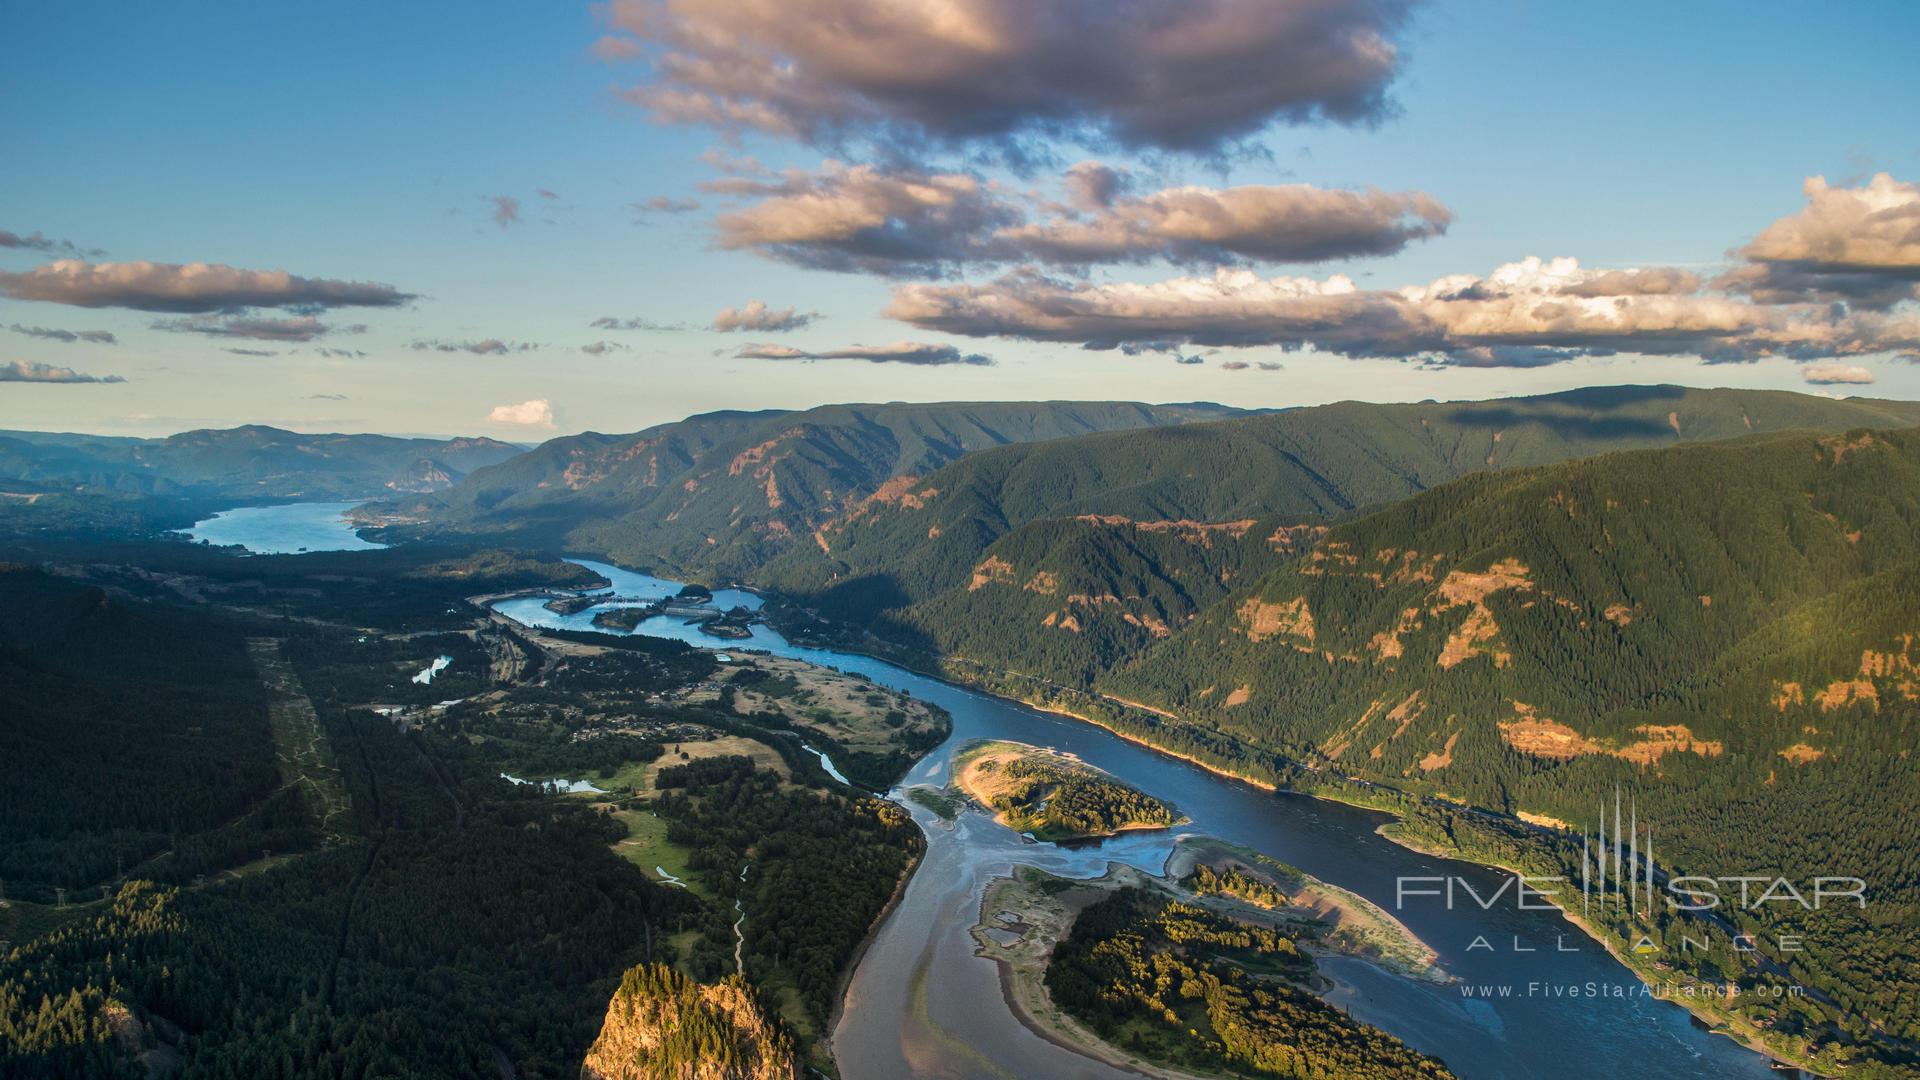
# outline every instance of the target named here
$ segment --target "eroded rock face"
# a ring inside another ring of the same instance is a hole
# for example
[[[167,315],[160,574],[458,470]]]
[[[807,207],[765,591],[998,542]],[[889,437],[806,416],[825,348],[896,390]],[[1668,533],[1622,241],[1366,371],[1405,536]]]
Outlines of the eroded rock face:
[[[798,1080],[801,1074],[792,1036],[762,1008],[746,981],[733,975],[716,984],[701,984],[659,963],[630,968],[610,1002],[603,1029],[586,1056],[581,1073],[583,1080]]]

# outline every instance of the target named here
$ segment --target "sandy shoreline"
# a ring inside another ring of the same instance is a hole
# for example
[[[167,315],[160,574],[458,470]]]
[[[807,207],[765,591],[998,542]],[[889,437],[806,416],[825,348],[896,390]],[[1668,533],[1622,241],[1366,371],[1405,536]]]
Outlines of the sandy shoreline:
[[[1351,958],[1398,977],[1437,982],[1449,978],[1432,963],[1435,953],[1384,912],[1368,912],[1362,918],[1384,917],[1410,945],[1399,955],[1358,948],[1350,938],[1344,946],[1333,938],[1349,917],[1359,916],[1360,909],[1348,909],[1332,893],[1344,892],[1283,864],[1274,864],[1298,876],[1296,896],[1311,898],[1305,905],[1274,909],[1259,908],[1229,898],[1193,896],[1179,884],[1179,876],[1200,861],[1243,861],[1252,854],[1210,837],[1184,837],[1177,843],[1161,874],[1155,875],[1121,863],[1110,863],[1105,873],[1053,894],[1036,887],[1028,874],[1043,873],[1017,864],[1010,875],[990,879],[982,890],[976,924],[971,930],[975,954],[995,961],[1004,1002],[1021,1024],[1040,1038],[1076,1054],[1144,1076],[1186,1080],[1207,1076],[1146,1061],[1111,1045],[1052,1004],[1044,985],[1045,968],[1056,943],[1068,933],[1080,910],[1120,887],[1153,888],[1209,907],[1234,909],[1234,917],[1276,926],[1303,919],[1323,923],[1323,939],[1311,944],[1310,953]],[[1313,992],[1335,1004],[1355,989],[1321,969],[1315,970],[1330,989]],[[994,938],[994,931],[1020,935],[1011,942]],[[1409,952],[1429,958],[1424,965],[1403,954]],[[1350,896],[1352,903],[1372,907],[1363,897]],[[1338,914],[1334,922],[1326,924],[1329,907]]]

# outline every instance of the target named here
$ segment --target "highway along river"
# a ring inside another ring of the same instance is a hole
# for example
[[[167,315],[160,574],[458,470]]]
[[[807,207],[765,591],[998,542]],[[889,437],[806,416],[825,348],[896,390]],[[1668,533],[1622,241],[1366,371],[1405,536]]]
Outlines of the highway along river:
[[[1444,1060],[1459,1076],[1471,1078],[1661,1075],[1704,1077],[1774,1077],[1765,1058],[1701,1028],[1681,1006],[1648,995],[1634,976],[1555,912],[1419,900],[1396,907],[1397,877],[1459,875],[1490,896],[1506,874],[1411,852],[1375,834],[1385,816],[1331,801],[1262,791],[1121,739],[1098,727],[951,685],[867,656],[795,645],[765,626],[754,626],[751,640],[718,643],[676,617],[657,617],[634,631],[712,648],[757,649],[865,676],[945,708],[953,716],[953,736],[916,767],[902,786],[944,783],[953,749],[975,738],[1011,739],[1064,750],[1173,805],[1191,821],[1175,831],[1127,833],[1098,846],[1069,849],[1029,842],[973,811],[948,824],[914,802],[902,800],[929,836],[927,856],[854,972],[833,1043],[847,1080],[893,1080],[906,1075],[965,1078],[1135,1077],[1044,1040],[1023,1025],[1005,1003],[995,962],[975,955],[970,929],[979,921],[983,886],[1022,862],[1076,877],[1099,876],[1113,860],[1159,874],[1177,835],[1210,835],[1253,848],[1371,900],[1395,915],[1439,954],[1439,966],[1458,980],[1445,986],[1417,981],[1350,957],[1323,959],[1322,970],[1341,985],[1334,999],[1361,1018]],[[499,612],[530,626],[591,629],[592,610],[565,617],[546,610],[539,597],[498,603]],[[578,559],[613,582],[612,594],[624,598],[671,596],[680,584]],[[720,589],[713,598],[720,608],[761,603],[750,593]]]

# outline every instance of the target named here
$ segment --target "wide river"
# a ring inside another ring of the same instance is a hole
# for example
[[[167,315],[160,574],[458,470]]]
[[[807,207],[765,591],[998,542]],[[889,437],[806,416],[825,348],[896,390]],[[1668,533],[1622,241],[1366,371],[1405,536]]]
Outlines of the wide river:
[[[1022,862],[1073,876],[1099,876],[1115,860],[1158,874],[1179,834],[1207,834],[1245,845],[1368,898],[1397,917],[1438,953],[1440,966],[1458,980],[1442,986],[1405,978],[1352,958],[1325,959],[1322,969],[1340,984],[1335,1000],[1363,1019],[1442,1059],[1465,1078],[1549,1078],[1601,1076],[1774,1077],[1764,1057],[1704,1030],[1679,1005],[1649,995],[1633,975],[1554,911],[1525,910],[1505,901],[1486,911],[1465,899],[1450,908],[1438,898],[1414,897],[1396,904],[1397,879],[1454,875],[1489,896],[1507,876],[1502,872],[1411,852],[1375,834],[1385,816],[1332,801],[1262,791],[1121,739],[1103,729],[939,681],[873,658],[790,643],[766,626],[755,626],[751,641],[717,642],[672,616],[642,622],[633,632],[722,649],[760,649],[870,678],[945,708],[953,717],[953,736],[918,765],[902,785],[943,782],[954,748],[976,738],[1014,739],[1064,750],[1175,806],[1192,821],[1176,832],[1127,834],[1098,846],[1069,849],[1031,843],[975,812],[947,824],[916,803],[902,800],[929,836],[926,857],[853,974],[833,1044],[847,1080],[893,1080],[905,1076],[1050,1080],[1133,1077],[1040,1039],[1017,1020],[1004,1002],[994,962],[974,955],[972,936],[986,883]],[[501,602],[496,610],[530,626],[591,630],[591,610],[565,617],[546,610],[538,597]],[[661,597],[677,591],[679,584],[588,560],[575,560],[608,578],[619,597]],[[720,607],[760,605],[751,593],[720,589],[714,596]]]

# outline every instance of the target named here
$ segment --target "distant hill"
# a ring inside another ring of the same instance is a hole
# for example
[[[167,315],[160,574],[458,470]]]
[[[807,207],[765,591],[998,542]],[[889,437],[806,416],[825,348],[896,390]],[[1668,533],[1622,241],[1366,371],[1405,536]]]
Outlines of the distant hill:
[[[155,440],[0,430],[0,480],[37,484],[43,490],[83,488],[125,494],[241,498],[363,499],[396,492],[424,492],[448,487],[474,469],[499,463],[522,452],[520,447],[489,438],[426,439],[360,434],[307,435],[251,424],[231,429],[202,429]]]
[[[793,547],[813,545],[816,528],[863,505],[894,478],[927,474],[979,449],[1115,430],[1173,426],[1246,414],[1213,404],[1161,405],[1105,402],[834,405],[803,411],[715,412],[625,435],[591,433],[556,439],[506,463],[476,472],[444,493],[426,499],[390,501],[369,514],[438,535],[479,534],[604,553],[626,562],[714,580],[740,579]]]
[[[1855,723],[1920,699],[1911,639],[1920,617],[1920,429],[1828,435],[1795,433],[1628,453],[1469,477],[1329,529],[1310,552],[1239,588],[1101,684],[1315,759],[1383,775],[1448,780],[1478,767],[1515,784],[1528,763],[1598,755],[1643,762],[1686,753],[1707,760],[1727,754],[1788,768],[1780,752],[1804,742],[1821,758],[1862,740],[1878,747],[1890,732]],[[1828,622],[1807,621],[1837,605],[1847,613]],[[1502,787],[1473,793],[1499,803]]]
[[[1343,403],[1177,428],[1112,433],[983,451],[910,483],[895,480],[882,494],[819,528],[814,545],[796,547],[751,577],[799,597],[826,616],[865,625],[883,619],[932,650],[1014,667],[1014,654],[1040,649],[1056,657],[1045,673],[1075,683],[1151,644],[1236,586],[1313,546],[1312,528],[1477,472],[1564,461],[1608,452],[1795,429],[1838,430],[1920,424],[1920,403],[1829,399],[1787,392],[1623,386],[1481,402],[1390,405]],[[1072,629],[1040,646],[1027,640],[1048,614]]]

